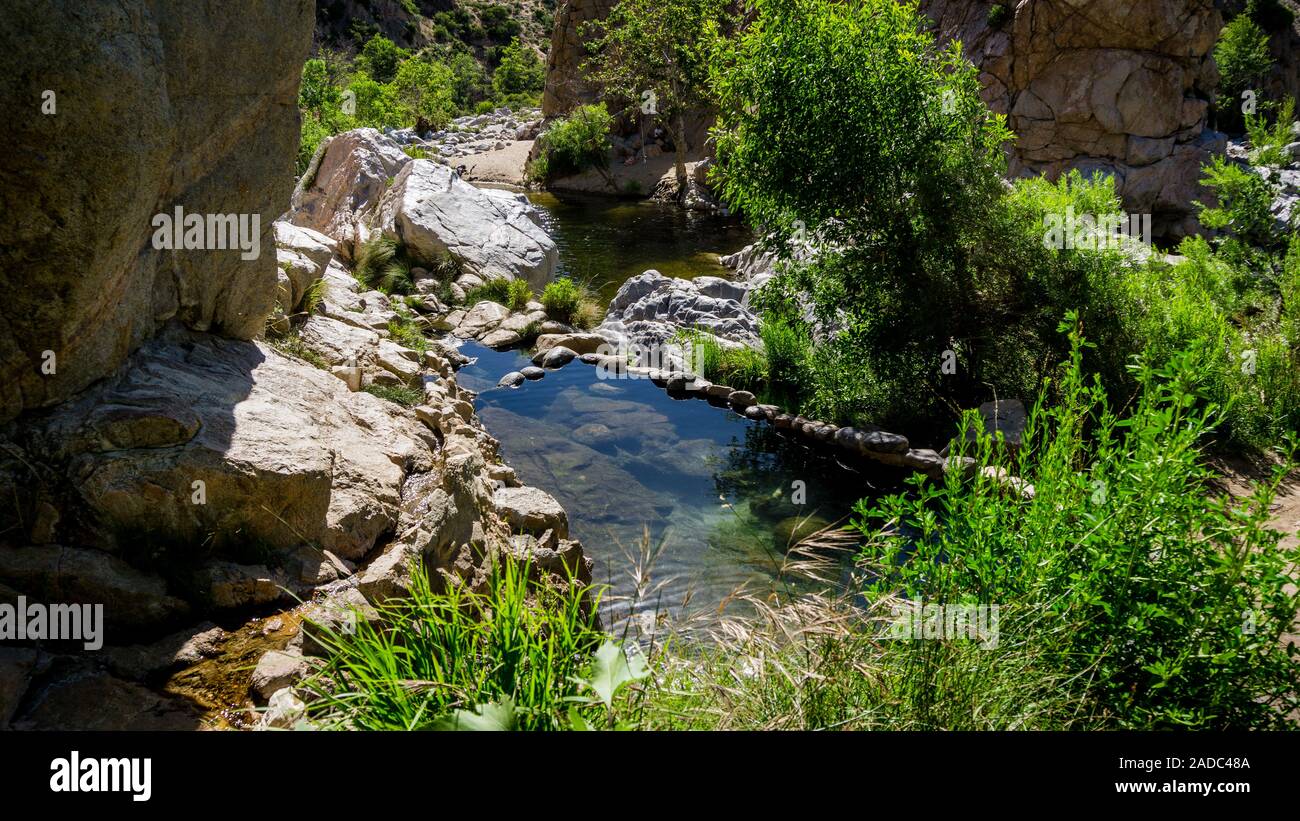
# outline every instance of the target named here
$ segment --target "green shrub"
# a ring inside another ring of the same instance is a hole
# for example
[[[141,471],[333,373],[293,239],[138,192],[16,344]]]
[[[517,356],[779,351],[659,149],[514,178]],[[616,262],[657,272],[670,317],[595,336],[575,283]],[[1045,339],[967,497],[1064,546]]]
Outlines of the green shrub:
[[[569,278],[565,277],[556,280],[548,284],[541,295],[541,301],[549,317],[564,324],[573,324],[580,316],[584,301],[589,298],[585,289]]]
[[[397,46],[388,38],[376,34],[366,42],[357,58],[358,66],[379,83],[388,83],[395,78],[400,64],[411,56],[408,51]]]
[[[954,471],[943,484],[918,482],[914,492],[859,506],[861,532],[873,539],[863,557],[878,574],[873,596],[922,596],[927,603],[998,605],[1001,634],[1045,648],[1044,669],[1034,670],[1074,692],[1075,720],[1104,727],[1206,729],[1283,727],[1300,702],[1295,685],[1295,662],[1280,639],[1291,628],[1300,599],[1294,589],[1300,550],[1281,546],[1282,534],[1267,528],[1270,504],[1284,470],[1245,499],[1224,498],[1211,491],[1211,473],[1201,464],[1201,450],[1217,416],[1198,391],[1203,349],[1176,355],[1166,368],[1138,370],[1141,391],[1131,416],[1121,421],[1110,408],[1103,390],[1083,375],[1083,343],[1075,329],[1070,361],[1062,376],[1059,406],[1036,406],[1013,471],[1035,487],[1028,501],[987,475],[965,482]],[[919,667],[918,682],[941,676],[927,642],[895,642]],[[994,461],[986,442],[977,456],[984,465]]]
[[[581,296],[578,286],[571,278],[561,278],[550,283],[546,286],[541,297],[541,301],[550,317],[558,321],[568,323],[577,311]]]
[[[533,294],[529,285],[525,280],[500,278],[491,279],[467,292],[467,303],[471,305],[479,301],[491,301],[505,306],[513,311],[522,310],[533,298]]]
[[[451,69],[444,64],[420,58],[413,58],[402,63],[393,80],[393,85],[408,122],[418,128],[440,129],[449,122],[455,109],[454,91],[455,79]]]
[[[515,95],[536,95],[542,91],[545,77],[545,67],[532,49],[523,45],[517,36],[503,49],[500,62],[493,74],[492,81],[493,90],[500,100]]]
[[[1268,35],[1247,15],[1239,15],[1224,27],[1214,53],[1220,76],[1219,94],[1216,101],[1216,110],[1220,128],[1240,133],[1243,125],[1242,96],[1245,91],[1253,91],[1258,97],[1263,79],[1274,63],[1268,46]]]
[[[567,117],[559,120],[548,128],[539,138],[540,145],[539,156],[530,164],[529,175],[531,179],[544,182],[555,178],[574,175],[590,168],[605,169],[608,164],[608,135],[612,121],[604,103],[578,107]]]
[[[987,22],[990,28],[1000,28],[1010,19],[1011,15],[1010,9],[1007,5],[1000,3],[989,6],[987,14]]]
[[[1205,176],[1200,182],[1214,191],[1217,201],[1215,207],[1208,207],[1199,202],[1194,203],[1199,209],[1199,221],[1207,228],[1227,231],[1240,240],[1252,245],[1275,248],[1279,242],[1271,207],[1278,190],[1276,186],[1251,170],[1229,161],[1221,155],[1214,157],[1212,163],[1204,167]]]
[[[1296,141],[1292,127],[1295,120],[1295,99],[1287,99],[1279,106],[1272,125],[1264,114],[1247,114],[1245,120],[1246,128],[1251,145],[1250,158],[1253,165],[1279,168],[1289,166],[1295,160],[1286,146]]]

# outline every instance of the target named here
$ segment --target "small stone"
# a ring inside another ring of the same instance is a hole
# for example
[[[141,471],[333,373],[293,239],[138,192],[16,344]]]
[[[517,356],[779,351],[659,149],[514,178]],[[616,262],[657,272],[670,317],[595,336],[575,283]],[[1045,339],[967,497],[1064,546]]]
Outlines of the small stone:
[[[497,383],[498,387],[505,387],[516,388],[524,382],[526,378],[523,373],[516,371],[512,371],[502,376]]]
[[[277,692],[295,684],[306,676],[309,670],[308,664],[302,655],[283,651],[273,650],[262,655],[251,676],[250,686],[262,699],[269,699]]]
[[[292,729],[306,714],[306,705],[299,697],[294,694],[291,688],[286,687],[276,692],[269,698],[267,710],[263,715],[259,725],[260,729],[274,728],[279,729]]]
[[[542,368],[534,366],[528,366],[521,369],[520,373],[527,379],[532,380],[542,379],[545,375],[545,370]]]
[[[555,369],[562,367],[575,359],[577,355],[573,350],[562,346],[552,348],[541,355],[541,359],[540,363],[544,368]]]
[[[746,391],[732,391],[728,396],[728,401],[734,406],[739,409],[743,409],[748,407],[757,403],[757,400],[753,393]]]
[[[756,405],[751,405],[743,409],[743,415],[747,418],[754,421],[762,421],[766,420],[766,415],[760,406]]]

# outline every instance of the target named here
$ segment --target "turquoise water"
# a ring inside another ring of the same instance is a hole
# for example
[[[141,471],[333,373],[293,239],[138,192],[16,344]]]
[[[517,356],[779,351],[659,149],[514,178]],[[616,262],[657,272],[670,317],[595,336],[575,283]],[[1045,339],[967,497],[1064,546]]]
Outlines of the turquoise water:
[[[855,500],[881,492],[881,478],[865,475],[730,410],[695,398],[676,399],[646,379],[599,379],[595,367],[576,362],[516,389],[495,387],[499,376],[530,364],[522,351],[499,352],[468,342],[460,350],[477,360],[460,370],[459,383],[480,392],[476,405],[479,415],[524,483],[542,488],[556,497],[569,513],[571,530],[595,561],[596,582],[609,585],[616,601],[635,596],[638,586],[631,573],[644,564],[644,541],[659,553],[647,569],[656,590],[636,604],[635,611],[716,611],[739,588],[762,594],[773,590],[792,532],[814,529],[809,523],[830,523],[848,516]],[[796,504],[797,481],[803,483],[803,503]],[[847,561],[834,571],[843,574]]]

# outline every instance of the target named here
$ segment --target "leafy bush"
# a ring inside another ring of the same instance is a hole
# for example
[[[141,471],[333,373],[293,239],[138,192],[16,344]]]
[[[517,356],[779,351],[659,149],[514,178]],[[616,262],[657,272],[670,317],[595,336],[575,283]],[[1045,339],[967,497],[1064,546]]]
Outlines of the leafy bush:
[[[1121,421],[1110,408],[1103,390],[1083,375],[1083,342],[1071,318],[1072,355],[1062,377],[1059,407],[1036,406],[1014,469],[1036,489],[1029,501],[988,475],[964,482],[954,471],[943,485],[917,483],[914,492],[859,506],[859,529],[873,540],[863,557],[880,575],[873,595],[917,595],[930,603],[999,605],[1001,632],[1048,649],[1043,672],[1075,692],[1083,719],[1103,726],[1138,728],[1257,728],[1286,726],[1286,714],[1300,704],[1291,652],[1279,641],[1292,625],[1300,598],[1294,589],[1300,550],[1281,546],[1282,535],[1268,528],[1269,507],[1283,472],[1241,501],[1214,495],[1200,451],[1218,411],[1198,399],[1201,350],[1176,355],[1166,368],[1141,367],[1137,375],[1142,389],[1131,417]],[[939,673],[924,642],[897,642],[930,679]],[[993,464],[987,438],[978,460]]]
[[[357,58],[358,65],[379,83],[390,83],[396,76],[399,65],[411,55],[408,51],[397,46],[387,38],[377,34],[366,42]]]
[[[990,28],[1000,28],[1011,18],[1011,12],[1009,7],[1001,2],[990,6],[987,13],[987,22]]]
[[[398,99],[418,130],[443,128],[450,120],[455,108],[453,92],[455,80],[451,69],[444,64],[418,58],[403,62],[398,69],[393,83]]]
[[[1199,212],[1199,221],[1207,228],[1227,231],[1245,243],[1274,248],[1278,242],[1274,227],[1275,223],[1270,208],[1278,191],[1276,186],[1251,170],[1234,163],[1220,155],[1214,157],[1212,163],[1203,169],[1206,175],[1200,182],[1214,191],[1218,203],[1213,208],[1196,202]]]
[[[1239,133],[1243,127],[1242,94],[1249,90],[1258,93],[1263,79],[1273,65],[1266,34],[1249,15],[1239,15],[1224,28],[1214,52],[1221,79],[1216,105],[1219,127]]]
[[[541,181],[572,175],[593,167],[603,169],[608,165],[608,134],[612,121],[604,103],[578,107],[566,118],[562,118],[552,125],[539,137],[540,147],[538,156],[530,165],[530,178]]]
[[[502,99],[515,95],[536,95],[542,91],[545,75],[545,69],[540,60],[532,49],[523,45],[517,36],[503,50],[500,62],[492,76],[492,86],[497,96]]]
[[[1245,120],[1247,133],[1251,144],[1250,158],[1253,165],[1277,168],[1286,167],[1292,163],[1294,159],[1287,146],[1296,141],[1292,127],[1295,120],[1295,99],[1287,99],[1278,108],[1277,113],[1271,125],[1264,114],[1247,114]]]
[[[529,285],[525,280],[517,279],[507,279],[502,277],[490,279],[481,285],[469,290],[466,296],[468,304],[486,300],[498,303],[516,311],[521,310],[533,299],[533,294]]]

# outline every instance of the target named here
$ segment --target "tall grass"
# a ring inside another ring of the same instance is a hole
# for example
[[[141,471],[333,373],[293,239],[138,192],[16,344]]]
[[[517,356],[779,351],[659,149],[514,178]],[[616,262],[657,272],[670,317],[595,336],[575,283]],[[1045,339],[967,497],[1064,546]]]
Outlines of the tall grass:
[[[1253,728],[1285,726],[1287,713],[1300,705],[1296,661],[1280,641],[1294,623],[1300,599],[1295,589],[1300,550],[1281,546],[1282,535],[1266,526],[1281,473],[1241,501],[1214,494],[1201,452],[1220,410],[1201,395],[1197,377],[1203,350],[1176,354],[1167,367],[1137,369],[1141,392],[1129,418],[1116,416],[1099,384],[1084,379],[1082,338],[1071,329],[1072,355],[1061,377],[1062,403],[1034,409],[1014,469],[1036,489],[1028,502],[988,475],[967,483],[951,473],[943,486],[918,484],[913,493],[859,506],[859,528],[875,537],[863,557],[879,579],[871,592],[888,597],[901,591],[939,604],[976,603],[1000,606],[1014,618],[1008,627],[1036,648],[1048,677],[1071,690],[1077,721],[1098,726],[1144,728]],[[997,461],[986,443],[978,458],[987,466]],[[928,675],[942,672],[922,656]],[[925,654],[931,648],[912,646],[910,652]]]
[[[354,729],[422,729],[443,727],[493,711],[508,716],[510,726],[526,730],[562,729],[570,726],[570,710],[584,690],[579,680],[592,653],[604,640],[588,590],[572,582],[563,590],[530,581],[528,565],[511,560],[497,562],[485,592],[473,592],[460,583],[448,583],[444,592],[436,592],[424,570],[415,568],[410,596],[380,605],[374,622],[358,617],[352,634],[322,626],[313,627],[330,654],[328,663],[304,685],[310,697],[312,719],[326,727]]]
[[[469,290],[466,295],[466,302],[471,305],[479,301],[488,301],[495,302],[515,311],[524,309],[529,301],[533,300],[533,294],[530,287],[526,281],[518,279],[493,278]]]
[[[409,294],[413,288],[410,263],[400,242],[392,238],[379,235],[364,242],[357,251],[352,275],[365,287],[373,288],[387,294]]]
[[[563,277],[546,285],[540,299],[549,317],[557,321],[580,328],[590,328],[600,321],[600,308],[590,287],[583,283],[579,283],[567,277]]]

